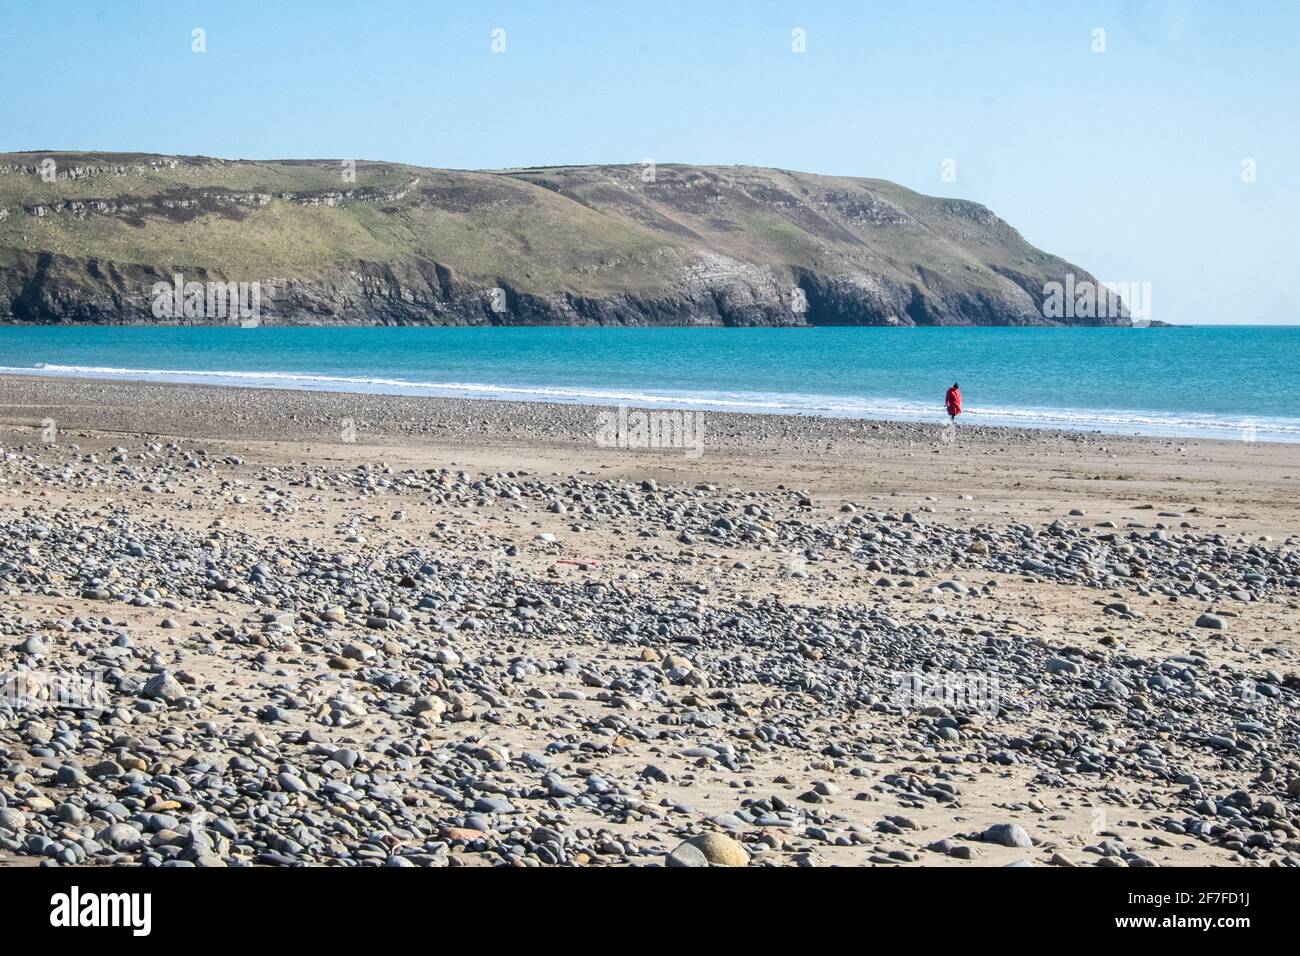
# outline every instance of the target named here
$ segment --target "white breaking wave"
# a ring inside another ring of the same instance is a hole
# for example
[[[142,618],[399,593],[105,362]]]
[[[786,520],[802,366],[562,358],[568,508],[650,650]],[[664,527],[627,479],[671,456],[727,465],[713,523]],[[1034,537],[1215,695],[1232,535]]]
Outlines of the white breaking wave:
[[[633,404],[656,407],[870,419],[937,422],[945,419],[940,402],[927,403],[901,399],[785,393],[651,390],[453,382],[425,382],[379,377],[274,371],[155,369],[50,364],[42,363],[32,367],[0,367],[0,374],[91,378],[268,388],[588,404]],[[1168,413],[1114,409],[1042,408],[983,405],[966,409],[961,421],[975,424],[1033,428],[1053,428],[1168,437],[1201,437],[1300,442],[1300,419],[1272,417],[1253,418],[1197,413]]]

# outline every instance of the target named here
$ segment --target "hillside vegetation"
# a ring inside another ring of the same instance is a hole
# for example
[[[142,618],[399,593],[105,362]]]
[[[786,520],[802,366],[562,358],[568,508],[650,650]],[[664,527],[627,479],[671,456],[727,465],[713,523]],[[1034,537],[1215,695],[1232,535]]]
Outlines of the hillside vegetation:
[[[989,210],[973,202],[924,196],[883,180],[823,176],[765,168],[660,165],[550,167],[476,172],[359,161],[350,180],[342,160],[247,161],[141,154],[52,152],[0,154],[0,321],[31,323],[155,323],[153,286],[181,273],[187,281],[259,282],[263,290],[263,321],[272,324],[576,324],[876,325],[1049,324],[1041,312],[1045,283],[1092,279],[1085,270],[1035,248]],[[1128,324],[1117,318],[1071,320],[1080,324]]]

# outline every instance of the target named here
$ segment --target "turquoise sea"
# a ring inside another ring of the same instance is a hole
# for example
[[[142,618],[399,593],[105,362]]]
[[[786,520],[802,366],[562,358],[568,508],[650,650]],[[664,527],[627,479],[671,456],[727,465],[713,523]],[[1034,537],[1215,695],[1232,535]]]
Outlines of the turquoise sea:
[[[1119,433],[1300,442],[1300,327],[1200,326],[1167,329],[915,328],[726,329],[720,328],[202,328],[12,327],[0,329],[0,373],[526,400],[640,405],[888,419],[941,421],[944,390],[959,380],[967,404],[962,423],[1062,427]]]

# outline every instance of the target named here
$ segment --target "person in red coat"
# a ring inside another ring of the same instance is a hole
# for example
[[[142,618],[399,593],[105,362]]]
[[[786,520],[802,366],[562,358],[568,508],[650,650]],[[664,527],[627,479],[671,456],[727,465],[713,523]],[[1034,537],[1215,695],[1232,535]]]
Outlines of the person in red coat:
[[[945,397],[945,405],[947,413],[950,417],[950,423],[955,424],[955,418],[962,413],[962,398],[958,383],[955,382],[947,391]]]

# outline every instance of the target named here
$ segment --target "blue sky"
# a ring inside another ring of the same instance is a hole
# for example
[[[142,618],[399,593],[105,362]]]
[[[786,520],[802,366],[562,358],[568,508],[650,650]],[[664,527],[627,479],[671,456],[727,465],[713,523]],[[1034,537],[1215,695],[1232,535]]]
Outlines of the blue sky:
[[[598,162],[738,163],[890,179],[920,191],[983,201],[1035,243],[1111,281],[1150,281],[1154,318],[1177,322],[1300,322],[1300,240],[1300,3],[1283,0],[1180,2],[1176,0],[872,0],[809,2],[762,0],[493,2],[489,0],[167,0],[5,0],[0,13],[0,151],[75,148],[214,155],[232,158],[364,158],[463,168]],[[206,53],[191,52],[194,28],[206,31]],[[492,30],[505,29],[505,53],[492,52]],[[806,31],[806,53],[792,52],[794,29]],[[1257,180],[1243,183],[1242,163],[1254,160]],[[941,178],[945,159],[956,160],[956,181]],[[1097,28],[1105,30],[1105,53],[1092,52]]]

